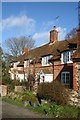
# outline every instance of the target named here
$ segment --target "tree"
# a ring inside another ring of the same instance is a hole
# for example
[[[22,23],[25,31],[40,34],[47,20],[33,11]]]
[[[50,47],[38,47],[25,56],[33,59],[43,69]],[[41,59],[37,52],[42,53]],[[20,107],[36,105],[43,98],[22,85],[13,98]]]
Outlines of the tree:
[[[22,54],[22,48],[27,47],[30,51],[30,49],[34,48],[35,44],[35,42],[30,36],[28,37],[23,37],[15,38],[11,38],[6,40],[6,46],[9,54],[14,56],[15,57],[16,57],[21,54]]]
[[[0,60],[1,62],[2,58],[3,51],[0,45]]]
[[[11,62],[16,60],[16,57],[13,56],[7,53],[4,53],[3,57],[4,57],[6,67],[9,68],[9,66]]]
[[[3,52],[1,46],[0,47],[0,82],[1,84],[2,76],[2,56]]]
[[[67,39],[75,37],[77,34],[77,30],[76,32],[77,28],[73,28],[68,34],[67,32],[67,36],[66,34],[65,39]]]

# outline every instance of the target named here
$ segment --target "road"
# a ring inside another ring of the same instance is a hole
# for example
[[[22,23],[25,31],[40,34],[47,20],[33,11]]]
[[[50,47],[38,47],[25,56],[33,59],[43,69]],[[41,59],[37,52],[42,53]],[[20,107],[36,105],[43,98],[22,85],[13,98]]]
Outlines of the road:
[[[1,120],[2,116],[2,102],[0,98],[0,120]]]
[[[9,104],[10,103],[2,102],[2,118],[45,118],[46,116],[44,116],[37,113],[35,113],[27,109],[24,108],[21,108],[21,107],[15,105]],[[0,105],[1,105],[1,104]],[[1,107],[1,106],[0,107]]]

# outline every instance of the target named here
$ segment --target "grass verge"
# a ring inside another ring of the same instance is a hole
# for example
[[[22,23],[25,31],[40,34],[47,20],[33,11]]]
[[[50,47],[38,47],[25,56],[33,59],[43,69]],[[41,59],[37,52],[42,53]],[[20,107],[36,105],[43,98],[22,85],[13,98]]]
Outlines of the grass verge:
[[[58,105],[55,103],[46,103],[48,104],[43,103],[40,105],[35,106],[37,107],[30,106],[29,104],[25,107],[23,103],[20,101],[16,99],[15,100],[5,97],[4,96],[2,100],[4,101],[18,106],[29,109],[38,113],[52,117],[67,118],[78,118],[80,112],[80,108],[75,106],[66,105],[64,106]]]

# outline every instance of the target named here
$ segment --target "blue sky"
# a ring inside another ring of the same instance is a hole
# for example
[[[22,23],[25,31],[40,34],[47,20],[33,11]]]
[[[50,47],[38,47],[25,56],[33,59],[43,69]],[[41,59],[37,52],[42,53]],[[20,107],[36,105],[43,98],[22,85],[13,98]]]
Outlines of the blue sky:
[[[2,34],[2,39],[3,47],[5,47],[5,40],[9,39],[8,38],[24,36],[32,36],[33,40],[34,38],[36,42],[36,46],[40,46],[48,42],[49,42],[49,33],[53,28],[53,26],[56,26],[59,33],[59,40],[63,40],[65,35],[73,28],[78,26],[78,20],[77,5],[79,3],[75,2],[29,2],[3,2],[2,5],[2,21],[3,25]],[[56,17],[58,16],[59,16],[57,20]]]

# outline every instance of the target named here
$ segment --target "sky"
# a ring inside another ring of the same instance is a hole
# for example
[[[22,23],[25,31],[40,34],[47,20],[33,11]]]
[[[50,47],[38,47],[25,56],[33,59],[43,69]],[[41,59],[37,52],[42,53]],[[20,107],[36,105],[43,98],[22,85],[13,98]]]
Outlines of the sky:
[[[62,40],[64,40],[65,35],[71,30],[76,27],[78,27],[78,13],[76,8],[77,8],[78,3],[76,2],[2,2],[2,45],[6,50],[5,42],[7,39],[15,37],[26,36],[31,36],[35,41],[35,45],[36,47],[40,46],[49,42],[49,38],[50,32],[53,28],[53,26],[56,26],[57,31],[58,29],[59,38],[57,39]],[[0,26],[1,26],[1,19],[0,21]],[[0,31],[1,31],[1,27],[0,27]]]

